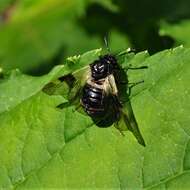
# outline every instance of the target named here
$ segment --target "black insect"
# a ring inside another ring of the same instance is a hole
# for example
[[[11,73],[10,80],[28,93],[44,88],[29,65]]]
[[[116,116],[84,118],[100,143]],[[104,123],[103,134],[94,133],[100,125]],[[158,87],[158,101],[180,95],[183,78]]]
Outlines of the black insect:
[[[114,74],[118,68],[117,60],[116,60],[115,56],[107,54],[108,55],[101,56],[99,60],[94,61],[90,66],[90,74],[88,79],[86,82],[85,86],[83,87],[83,91],[81,99],[81,103],[88,115],[95,118],[105,118],[106,115],[110,112],[109,109],[109,105],[111,100],[111,96],[114,96],[116,99],[118,94],[117,86],[116,86]]]
[[[61,81],[65,81],[69,85],[71,89],[69,93],[69,104],[76,105],[76,109],[82,107],[85,112],[91,117],[98,127],[109,127],[114,123],[116,127],[123,134],[121,128],[120,130],[119,125],[117,125],[121,118],[123,118],[127,126],[127,128],[133,132],[140,144],[145,145],[144,141],[141,135],[136,121],[132,109],[129,111],[123,111],[123,101],[121,97],[123,93],[126,98],[127,103],[130,107],[129,94],[126,94],[127,90],[136,85],[143,82],[133,83],[130,87],[129,85],[126,73],[120,66],[118,63],[118,56],[110,54],[105,55],[101,56],[96,60],[85,67],[74,73],[64,76],[60,78]],[[62,104],[57,107],[62,108],[69,105]],[[140,69],[138,68],[133,68],[127,67],[127,69]],[[143,66],[142,69],[147,68]]]

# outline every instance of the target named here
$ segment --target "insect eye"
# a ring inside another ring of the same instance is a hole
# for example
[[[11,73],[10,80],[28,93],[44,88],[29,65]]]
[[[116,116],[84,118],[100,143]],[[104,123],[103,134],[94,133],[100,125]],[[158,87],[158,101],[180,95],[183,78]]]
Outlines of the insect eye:
[[[100,63],[99,63],[95,65],[94,64],[94,69],[98,72],[103,72],[104,70],[104,65]]]
[[[103,71],[104,69],[104,65],[100,65],[99,68],[100,71]]]

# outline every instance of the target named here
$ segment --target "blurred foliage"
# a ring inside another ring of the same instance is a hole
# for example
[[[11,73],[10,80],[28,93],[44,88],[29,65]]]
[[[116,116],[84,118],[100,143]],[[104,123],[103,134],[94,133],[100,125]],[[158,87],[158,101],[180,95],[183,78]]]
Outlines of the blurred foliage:
[[[185,19],[188,22],[190,15],[189,5],[190,7],[190,1],[186,0],[158,0],[160,1],[144,0],[141,1],[133,0],[42,0],[0,0],[0,66],[6,71],[11,69],[18,68],[23,72],[34,75],[39,75],[47,73],[53,66],[62,63],[65,58],[72,55],[84,53],[88,50],[104,46],[104,37],[108,36],[110,43],[111,51],[116,52],[127,47],[134,47],[137,51],[148,50],[150,54],[181,44],[187,44],[188,36],[186,37],[188,30],[188,26],[180,23]],[[163,22],[168,23],[166,28]],[[175,29],[169,29],[174,25]],[[180,39],[182,35],[186,38]],[[176,26],[178,30],[176,33]]]
[[[190,47],[190,36],[189,38],[190,30],[190,20],[184,20],[182,21],[174,24],[163,22],[161,22],[160,35],[166,35],[171,36],[174,40],[175,38],[175,46],[184,45],[186,47]]]

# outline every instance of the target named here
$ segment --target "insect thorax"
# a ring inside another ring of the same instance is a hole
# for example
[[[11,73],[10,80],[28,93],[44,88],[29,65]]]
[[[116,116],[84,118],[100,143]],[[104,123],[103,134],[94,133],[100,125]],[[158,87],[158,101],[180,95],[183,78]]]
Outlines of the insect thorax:
[[[114,56],[112,55],[106,54],[108,55],[101,56],[99,60],[94,61],[90,66],[91,72],[91,74],[95,81],[96,80],[97,80],[105,78],[110,74],[112,74],[114,70],[117,66],[117,62]]]

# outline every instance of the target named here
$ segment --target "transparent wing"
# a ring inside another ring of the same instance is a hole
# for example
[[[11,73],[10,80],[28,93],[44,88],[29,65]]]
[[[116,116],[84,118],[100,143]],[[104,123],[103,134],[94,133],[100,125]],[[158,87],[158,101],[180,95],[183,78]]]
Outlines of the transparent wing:
[[[64,97],[68,101],[57,106],[58,108],[62,109],[69,106],[75,105],[77,109],[80,108],[80,99],[82,94],[82,90],[86,82],[90,76],[90,69],[89,65],[86,66],[81,68],[72,73],[59,77],[58,79],[51,82],[46,85],[43,89],[43,91],[49,95],[60,95]]]
[[[116,122],[115,125],[116,128],[123,134],[122,130],[123,131],[126,131],[127,129],[132,132],[135,137],[140,144],[144,146],[145,146],[145,142],[142,136],[137,123],[131,106],[130,101],[126,102],[125,105],[121,105],[121,104],[117,96],[113,96],[114,105],[118,107],[116,108],[115,108],[118,114],[118,118],[120,122]],[[122,125],[122,121],[124,121],[125,125],[126,126]]]
[[[144,146],[145,146],[145,142],[142,135],[140,131],[135,117],[132,109],[130,101],[129,101],[125,103],[125,108],[122,109],[122,115],[125,122],[128,128],[133,134],[136,138],[139,143]]]
[[[91,67],[87,66],[81,69],[76,71],[77,72],[72,73],[72,74],[75,79],[74,83],[73,84],[70,89],[69,100],[70,101],[72,102],[73,101],[78,98],[80,99],[81,97],[82,90],[87,81],[90,77],[91,76],[90,73],[90,68]]]
[[[66,83],[68,87],[66,99],[69,101],[66,103],[61,104],[57,107],[62,109],[69,106],[75,105],[76,109],[80,109],[80,99],[82,95],[82,92],[83,88],[90,76],[90,68],[91,67],[87,66],[76,71],[71,74],[69,74],[60,78],[62,84],[64,84]]]

